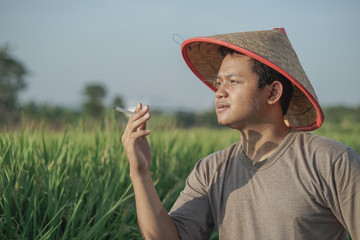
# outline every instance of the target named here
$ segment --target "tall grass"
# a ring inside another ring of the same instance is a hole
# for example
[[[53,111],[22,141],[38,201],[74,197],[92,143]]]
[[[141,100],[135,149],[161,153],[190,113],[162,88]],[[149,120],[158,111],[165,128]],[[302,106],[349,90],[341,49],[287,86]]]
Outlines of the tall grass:
[[[98,132],[91,133],[66,130],[63,134],[45,133],[39,129],[32,132],[25,130],[2,137],[0,143],[1,149],[3,149],[0,161],[2,171],[1,178],[1,228],[0,233],[4,239],[102,239],[108,236],[121,237],[126,231],[122,228],[127,226],[116,223],[127,222],[135,222],[134,216],[125,214],[130,206],[124,204],[131,195],[130,190],[130,183],[126,177],[126,161],[116,160],[123,158],[122,150],[115,151],[115,145],[121,143],[115,138],[109,139]],[[110,233],[105,232],[111,229]]]
[[[53,131],[45,125],[26,125],[18,130],[4,131],[0,134],[0,239],[134,239],[142,239],[137,224],[132,188],[128,173],[128,164],[120,139],[125,125],[111,117],[98,124],[89,124],[84,121],[72,126],[68,126],[61,130]],[[212,152],[225,148],[238,139],[238,133],[225,129],[178,129],[155,124],[155,120],[148,125],[153,131],[149,138],[152,149],[152,162],[151,169],[158,193],[166,209],[169,210],[176,199],[196,161]],[[350,126],[354,129],[354,125],[339,127],[341,131],[336,131],[333,125],[315,133],[328,136],[344,142],[359,151],[360,143],[358,137],[360,129],[358,125],[355,131],[345,130]]]
[[[29,126],[15,131],[0,133],[0,239],[140,239],[140,233],[137,226],[133,194],[128,173],[128,164],[120,140],[124,126],[109,119],[101,124],[89,127],[82,123],[76,126],[70,126],[61,131],[52,131],[44,125],[36,127]],[[233,139],[225,138],[218,140],[217,133],[223,130],[193,129],[186,130],[172,129],[162,130],[158,128],[148,137],[153,148],[152,163],[151,167],[158,192],[166,208],[169,210],[182,188],[186,178],[193,166],[195,161],[213,151],[228,146]]]

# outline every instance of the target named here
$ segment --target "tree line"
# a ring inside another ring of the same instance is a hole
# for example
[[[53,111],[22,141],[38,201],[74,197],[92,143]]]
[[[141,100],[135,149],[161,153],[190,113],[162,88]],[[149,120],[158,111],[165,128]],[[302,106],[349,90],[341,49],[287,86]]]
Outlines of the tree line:
[[[105,112],[105,108],[103,102],[107,92],[105,86],[101,83],[90,83],[85,86],[83,92],[85,100],[80,111],[52,105],[42,105],[35,102],[21,103],[19,101],[19,95],[27,86],[25,79],[29,71],[22,62],[16,59],[10,52],[10,48],[6,45],[0,48],[0,123],[11,123],[16,124],[23,117],[33,119],[43,119],[60,122],[62,121],[66,122],[74,120],[83,115],[94,118],[99,118],[103,116]],[[124,106],[124,99],[120,96],[116,96],[113,100],[113,105]]]
[[[81,110],[76,110],[54,105],[42,105],[34,102],[20,103],[18,97],[19,93],[25,89],[27,85],[25,79],[28,73],[28,69],[21,62],[11,55],[8,45],[0,48],[0,125],[8,124],[15,125],[23,121],[41,121],[58,126],[79,121],[79,119],[84,118],[96,120],[101,119],[113,110],[104,106],[104,101],[107,92],[105,86],[101,83],[90,83],[85,86],[83,92],[85,99]],[[210,127],[218,127],[215,111],[213,109],[203,112],[193,112],[181,111],[170,113],[163,112],[160,110],[152,110],[153,116],[166,118],[171,126],[188,128],[189,127],[203,126]],[[344,121],[356,122],[360,122],[360,105],[357,107],[340,106],[332,106],[324,108],[326,122],[336,123],[340,123]],[[125,101],[122,96],[116,96],[113,100],[111,104],[123,107],[125,106]],[[116,116],[120,119],[125,117],[118,113]]]

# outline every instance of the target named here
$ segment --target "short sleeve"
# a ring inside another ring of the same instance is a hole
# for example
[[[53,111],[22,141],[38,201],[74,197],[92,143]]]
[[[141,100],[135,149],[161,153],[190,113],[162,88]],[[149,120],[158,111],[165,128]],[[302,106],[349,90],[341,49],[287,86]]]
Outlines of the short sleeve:
[[[201,171],[201,165],[202,161],[200,160],[195,167],[187,179],[184,190],[180,194],[169,214],[176,225],[181,239],[189,240],[194,239],[209,239],[213,231],[214,227],[213,218],[211,212],[207,189],[205,182],[205,172]]]
[[[346,152],[335,162],[333,166],[331,180],[333,185],[331,197],[333,201],[332,210],[338,219],[342,224],[349,232],[353,239],[360,239],[360,156],[354,151],[351,149]]]

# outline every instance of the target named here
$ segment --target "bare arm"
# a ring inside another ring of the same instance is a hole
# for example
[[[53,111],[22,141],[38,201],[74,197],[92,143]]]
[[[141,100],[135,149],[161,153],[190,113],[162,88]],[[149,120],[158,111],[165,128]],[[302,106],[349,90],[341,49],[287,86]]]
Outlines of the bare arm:
[[[146,105],[143,109],[141,104],[139,104],[136,109],[136,114],[130,117],[122,138],[122,140],[130,165],[130,175],[134,189],[137,213],[138,221],[144,239],[180,239],[175,225],[164,208],[159,198],[152,180],[150,169],[151,150],[148,142],[146,136],[150,134],[150,130],[146,130],[146,123],[150,118],[149,108]]]

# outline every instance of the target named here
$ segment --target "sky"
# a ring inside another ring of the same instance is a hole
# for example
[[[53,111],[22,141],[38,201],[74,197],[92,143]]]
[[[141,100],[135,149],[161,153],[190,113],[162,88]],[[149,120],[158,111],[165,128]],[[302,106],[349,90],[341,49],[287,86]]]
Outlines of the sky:
[[[214,94],[188,68],[181,55],[180,44],[184,39],[200,36],[207,36],[224,33],[252,31],[284,27],[305,71],[311,82],[322,106],[342,105],[355,106],[360,105],[360,78],[358,73],[360,50],[360,1],[356,0],[298,0],[249,1],[187,0],[176,1],[114,0],[79,0],[75,1],[65,0],[52,1],[44,0],[20,1],[0,0],[0,46],[8,45],[13,56],[27,67],[29,74],[25,77],[28,87],[19,94],[22,104],[31,101],[41,104],[49,104],[80,109],[85,99],[84,92],[85,86],[92,83],[102,83],[108,92],[104,103],[110,107],[115,96],[121,96],[129,107],[141,102],[155,108],[166,110],[204,111],[213,108]],[[175,42],[173,34],[178,34]]]

